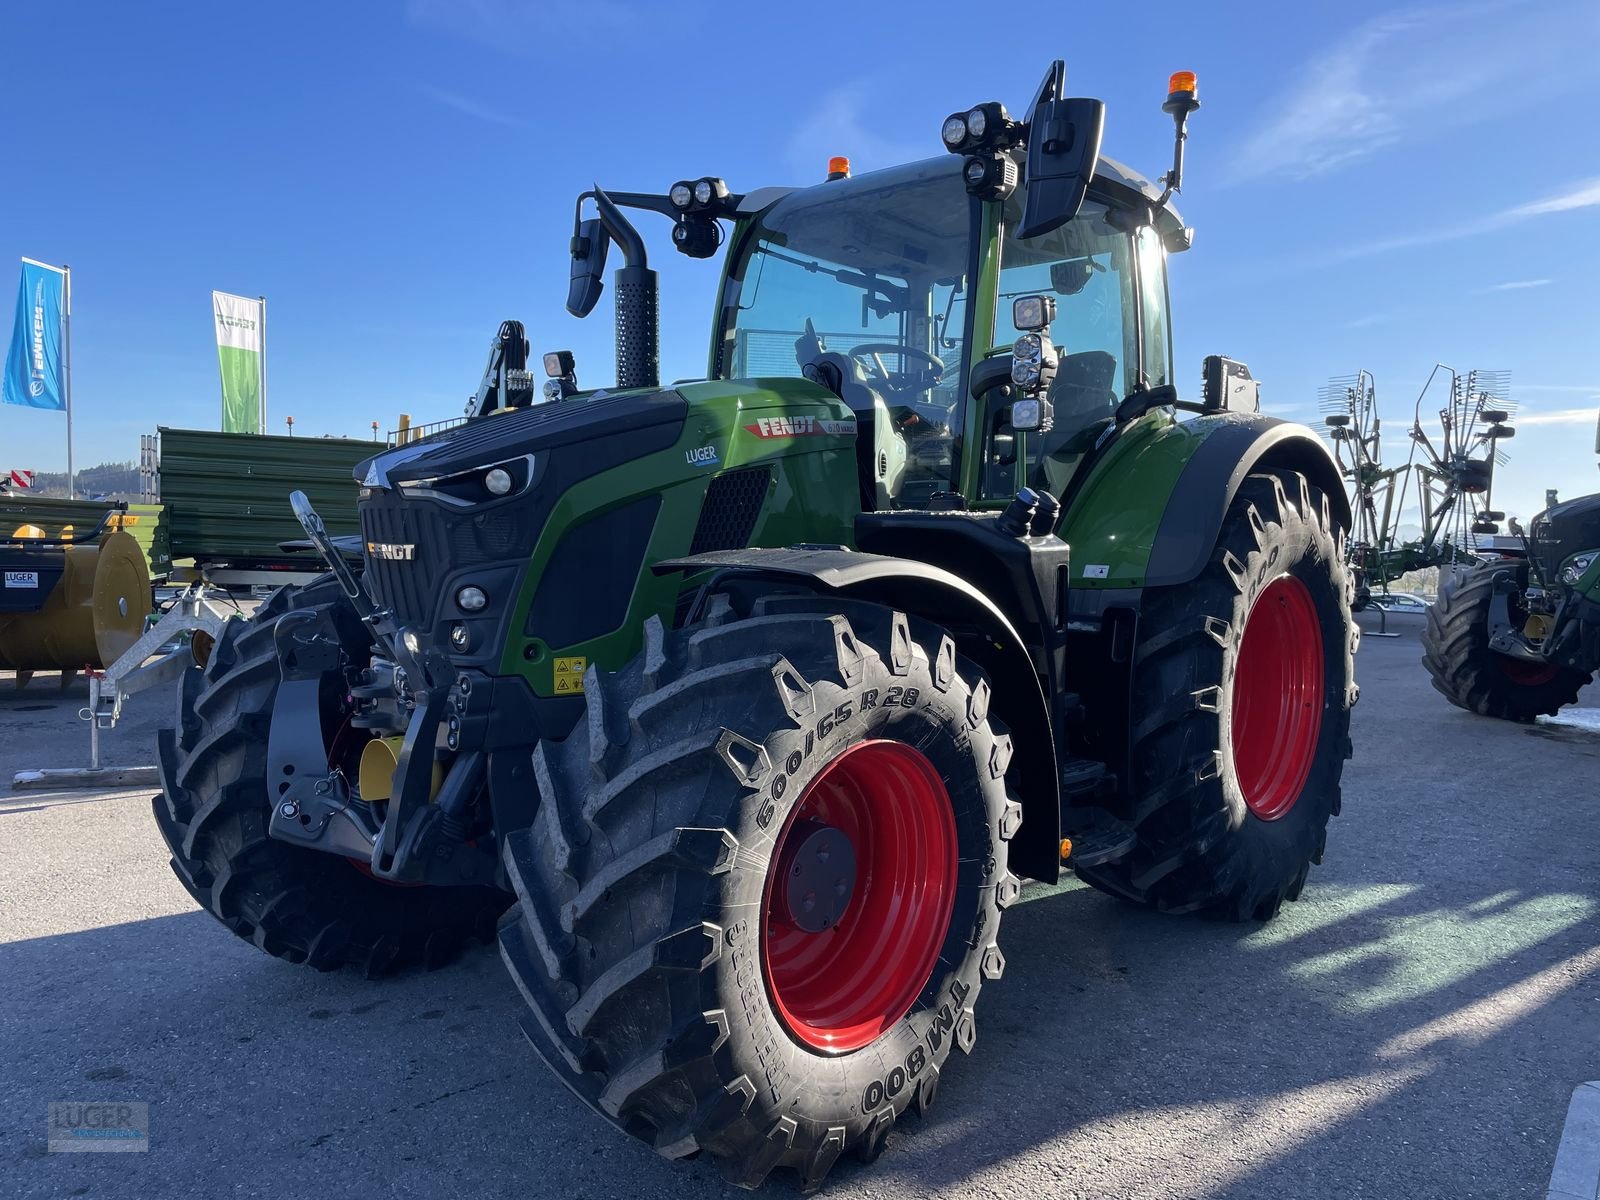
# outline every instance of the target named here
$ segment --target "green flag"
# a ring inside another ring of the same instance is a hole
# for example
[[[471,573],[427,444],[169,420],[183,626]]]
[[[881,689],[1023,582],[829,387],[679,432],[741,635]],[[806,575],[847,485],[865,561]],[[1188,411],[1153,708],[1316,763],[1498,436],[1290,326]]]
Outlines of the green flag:
[[[222,431],[227,432],[263,433],[262,402],[264,301],[213,291],[213,301],[222,383]]]

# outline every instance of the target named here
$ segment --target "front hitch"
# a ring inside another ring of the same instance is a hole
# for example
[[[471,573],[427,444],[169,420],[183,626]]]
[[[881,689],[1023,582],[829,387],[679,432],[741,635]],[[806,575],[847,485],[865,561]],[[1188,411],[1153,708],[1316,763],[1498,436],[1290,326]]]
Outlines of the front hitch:
[[[417,676],[430,682],[411,691],[414,704],[394,774],[392,794],[385,808],[360,800],[340,765],[329,765],[322,720],[324,681],[333,674],[344,688],[348,656],[327,610],[304,610],[287,612],[276,624],[273,635],[280,677],[268,732],[267,781],[272,808],[267,831],[273,838],[354,860],[369,867],[373,876],[393,882],[458,885],[495,884],[499,868],[497,857],[485,848],[466,846],[463,813],[484,775],[481,754],[463,753],[452,764],[436,797],[432,794],[436,748],[448,711],[465,712],[470,702],[441,654],[431,653],[444,667],[430,676],[419,667]]]
[[[1490,649],[1504,656],[1541,665],[1548,663],[1549,659],[1540,647],[1534,647],[1513,619],[1510,608],[1511,595],[1521,592],[1511,572],[1503,572],[1496,575],[1491,584],[1491,595],[1487,618]]]

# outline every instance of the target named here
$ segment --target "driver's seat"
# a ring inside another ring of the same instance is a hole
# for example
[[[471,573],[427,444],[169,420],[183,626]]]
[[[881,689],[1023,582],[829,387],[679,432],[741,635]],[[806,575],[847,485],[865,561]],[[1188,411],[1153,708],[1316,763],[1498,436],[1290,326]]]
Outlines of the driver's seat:
[[[1118,402],[1114,387],[1118,362],[1115,356],[1105,351],[1085,351],[1063,356],[1048,394],[1055,414],[1054,429],[1047,435],[1032,484],[1043,487],[1060,496],[1081,462],[1084,454],[1114,415]]]

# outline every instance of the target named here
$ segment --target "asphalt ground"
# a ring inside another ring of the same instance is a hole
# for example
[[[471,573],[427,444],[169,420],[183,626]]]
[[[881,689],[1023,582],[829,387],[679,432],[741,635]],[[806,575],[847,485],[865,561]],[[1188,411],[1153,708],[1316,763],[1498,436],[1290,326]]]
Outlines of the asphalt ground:
[[[1006,978],[983,991],[974,1056],[951,1064],[930,1120],[905,1119],[876,1165],[839,1164],[827,1196],[1508,1198],[1544,1196],[1573,1088],[1600,1077],[1600,813],[1594,782],[1600,754],[1600,689],[1590,688],[1574,725],[1515,726],[1467,716],[1433,694],[1418,663],[1417,616],[1390,617],[1399,639],[1365,638],[1344,809],[1302,900],[1266,926],[1145,914],[1073,883],[1032,890],[1005,918]],[[442,971],[373,984],[351,974],[323,975],[268,959],[198,911],[170,873],[145,792],[0,792],[0,1193],[8,1196],[175,1197],[422,1196],[731,1197],[710,1162],[666,1163],[585,1112],[537,1061],[516,1030],[520,1001],[491,948]],[[84,685],[60,695],[47,677],[18,694],[0,677],[0,788],[17,769],[85,763]],[[51,1101],[123,1101],[149,1104],[149,1152],[117,1155],[47,1152],[46,1110]],[[164,697],[139,696],[104,747],[110,764],[148,763]],[[764,1192],[797,1196],[794,1177],[777,1177]]]

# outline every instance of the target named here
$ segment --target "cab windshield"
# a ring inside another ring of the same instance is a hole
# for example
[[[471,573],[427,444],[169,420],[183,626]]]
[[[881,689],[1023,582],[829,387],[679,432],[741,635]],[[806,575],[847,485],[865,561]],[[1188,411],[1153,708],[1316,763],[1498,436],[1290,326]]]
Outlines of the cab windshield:
[[[920,163],[798,191],[780,200],[755,223],[730,271],[717,357],[719,378],[798,376],[823,351],[846,355],[860,364],[871,389],[882,397],[907,444],[908,456],[899,504],[911,503],[951,486],[951,437],[961,429],[972,207],[954,159]]]

